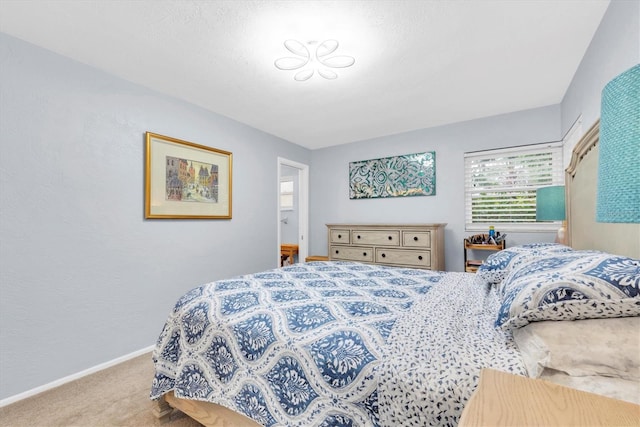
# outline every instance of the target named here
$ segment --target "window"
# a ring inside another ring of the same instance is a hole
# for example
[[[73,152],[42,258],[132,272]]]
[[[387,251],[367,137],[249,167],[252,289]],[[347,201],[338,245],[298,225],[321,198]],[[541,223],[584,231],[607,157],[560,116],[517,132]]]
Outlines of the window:
[[[571,160],[573,148],[575,147],[584,134],[582,127],[582,115],[580,115],[569,130],[565,135],[563,139],[563,156],[564,160],[563,162],[565,169],[568,167]]]
[[[557,229],[557,223],[536,223],[536,188],[554,185],[564,185],[563,154],[562,142],[540,144],[477,152],[465,153],[465,228],[469,231],[485,231],[493,224],[499,231],[549,231]]]
[[[280,210],[293,210],[294,204],[294,183],[292,177],[283,177],[280,181]]]

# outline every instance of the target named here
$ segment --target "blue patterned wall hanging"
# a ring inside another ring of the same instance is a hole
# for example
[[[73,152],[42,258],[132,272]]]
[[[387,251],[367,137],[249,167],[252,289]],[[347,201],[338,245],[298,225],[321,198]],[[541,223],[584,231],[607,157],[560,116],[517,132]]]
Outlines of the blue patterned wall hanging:
[[[429,152],[412,154],[353,162],[349,162],[349,179],[350,187],[349,191],[351,199],[420,196],[436,195],[435,152]]]

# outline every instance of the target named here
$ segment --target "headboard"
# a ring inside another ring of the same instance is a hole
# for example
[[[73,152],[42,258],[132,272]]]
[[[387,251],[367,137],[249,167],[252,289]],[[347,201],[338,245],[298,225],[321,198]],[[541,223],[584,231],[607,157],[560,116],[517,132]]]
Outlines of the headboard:
[[[571,161],[566,170],[565,184],[566,188],[566,213],[568,224],[569,245],[576,249],[593,249],[640,259],[640,224],[606,223],[599,223],[595,221],[596,213],[596,196],[598,165],[599,119],[587,132],[577,144],[573,150]]]

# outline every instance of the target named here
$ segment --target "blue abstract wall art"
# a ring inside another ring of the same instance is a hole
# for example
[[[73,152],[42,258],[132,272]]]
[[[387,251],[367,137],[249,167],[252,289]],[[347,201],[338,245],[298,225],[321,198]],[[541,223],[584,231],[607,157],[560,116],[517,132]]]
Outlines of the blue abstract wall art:
[[[436,195],[435,151],[411,154],[353,162],[349,162],[349,187],[350,199],[422,196]]]

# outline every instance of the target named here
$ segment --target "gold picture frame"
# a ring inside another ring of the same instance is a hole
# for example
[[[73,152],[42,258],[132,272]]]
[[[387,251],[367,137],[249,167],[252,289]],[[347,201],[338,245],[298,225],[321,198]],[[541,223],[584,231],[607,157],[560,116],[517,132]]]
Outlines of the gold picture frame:
[[[145,198],[145,218],[152,219],[232,219],[232,153],[222,150],[146,131]]]

